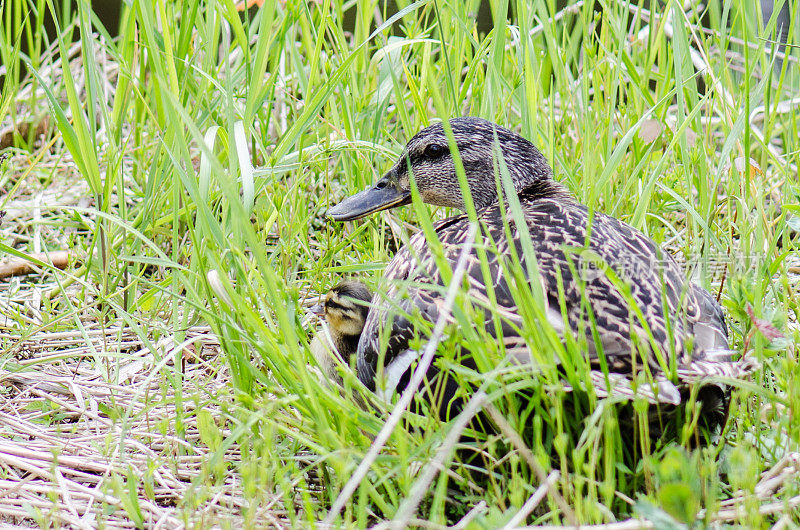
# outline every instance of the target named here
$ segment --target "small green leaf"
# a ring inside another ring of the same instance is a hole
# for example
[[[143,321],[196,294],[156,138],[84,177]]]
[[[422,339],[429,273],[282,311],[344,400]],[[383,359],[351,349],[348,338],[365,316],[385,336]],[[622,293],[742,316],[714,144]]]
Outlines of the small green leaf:
[[[661,487],[658,492],[658,499],[660,504],[664,510],[677,520],[687,524],[692,524],[697,514],[699,507],[697,498],[692,490],[688,485],[680,483],[671,483]]]
[[[651,522],[657,528],[661,530],[688,530],[688,526],[676,520],[669,514],[660,508],[645,500],[641,499],[634,506],[634,512],[641,518]]]
[[[223,437],[210,412],[204,409],[200,409],[197,414],[197,421],[199,434],[202,441],[205,444],[213,451],[217,451],[221,445]]]

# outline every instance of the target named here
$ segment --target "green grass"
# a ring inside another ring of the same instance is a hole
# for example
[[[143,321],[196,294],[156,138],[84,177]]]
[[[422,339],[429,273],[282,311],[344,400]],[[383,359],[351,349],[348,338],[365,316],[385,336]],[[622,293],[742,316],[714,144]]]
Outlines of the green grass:
[[[493,30],[481,35],[473,22],[478,2],[402,2],[399,14],[386,13],[383,2],[269,2],[244,18],[229,2],[131,3],[123,15],[118,39],[107,38],[84,1],[74,18],[63,17],[56,43],[48,43],[39,23],[50,2],[0,1],[0,56],[6,69],[0,109],[0,124],[17,124],[36,117],[48,105],[54,150],[88,185],[90,206],[47,214],[48,230],[71,233],[69,244],[86,258],[83,265],[56,275],[61,285],[42,306],[45,330],[75,329],[81,318],[122,323],[146,337],[152,322],[164,322],[179,341],[186,326],[208,322],[222,343],[235,397],[223,418],[197,418],[194,389],[177,368],[166,367],[176,400],[171,432],[184,437],[187,423],[199,423],[205,445],[240,446],[240,461],[211,461],[181,508],[188,514],[212,497],[225,469],[237,476],[246,501],[244,520],[271,501],[296,527],[322,520],[383,426],[389,411],[367,411],[318,381],[307,347],[314,330],[304,326],[304,299],[354,275],[380,287],[383,267],[409,235],[409,227],[454,213],[416,205],[347,224],[328,224],[321,214],[340,199],[376,181],[411,135],[434,120],[467,114],[481,116],[521,132],[541,149],[561,180],[582,203],[630,223],[698,267],[697,281],[722,298],[737,349],[747,344],[763,365],[750,384],[735,392],[730,419],[720,443],[694,450],[686,433],[671,443],[627,442],[614,404],[560,392],[550,381],[497,370],[479,379],[491,402],[531,447],[534,463],[504,435],[480,436],[489,469],[469,473],[460,452],[445,455],[450,475],[439,473],[413,516],[437,525],[452,524],[482,500],[487,506],[472,522],[478,528],[505,524],[537,489],[541,472],[560,471],[553,490],[524,524],[605,523],[639,514],[658,524],[703,526],[724,516],[724,501],[743,491],[741,525],[770,527],[786,513],[788,524],[800,524],[797,507],[762,516],[761,506],[800,495],[796,477],[761,500],[753,493],[760,474],[797,449],[800,436],[800,377],[795,346],[798,336],[798,251],[800,120],[791,99],[800,97],[799,48],[779,66],[763,44],[775,38],[775,19],[762,27],[756,2],[730,0],[700,12],[682,10],[680,3],[587,2],[557,15],[554,1],[492,2]],[[406,415],[336,521],[355,528],[393,519],[452,427],[429,417]],[[0,175],[0,210],[19,193],[23,174],[43,189],[63,180],[58,167],[39,167],[34,139],[17,134],[7,153],[27,154],[28,168],[5,164]],[[460,341],[487,344],[476,353],[491,365],[498,353],[469,326],[472,314],[457,314],[464,337],[446,338],[439,350],[452,352]],[[74,42],[85,67],[60,78],[48,74],[52,60],[66,61]],[[787,337],[771,343],[752,330],[747,303],[758,318],[773,322]],[[224,296],[208,282],[209,271],[218,272]],[[508,395],[508,388],[527,389],[527,403]],[[77,297],[60,294],[72,283],[80,284]],[[800,27],[790,27],[790,43],[800,43]],[[641,130],[655,127],[662,131],[652,141]],[[359,390],[354,377],[346,377],[347,392]],[[17,242],[16,251],[33,253],[32,246]],[[19,65],[26,64],[33,75],[21,77]],[[465,386],[476,374],[462,373]],[[586,369],[576,360],[577,378]]]

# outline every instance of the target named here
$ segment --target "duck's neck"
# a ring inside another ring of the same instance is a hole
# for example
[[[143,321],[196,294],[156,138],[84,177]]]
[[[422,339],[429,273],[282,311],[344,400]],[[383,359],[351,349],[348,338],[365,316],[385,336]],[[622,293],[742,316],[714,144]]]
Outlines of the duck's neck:
[[[572,196],[566,188],[561,184],[549,178],[531,183],[525,188],[518,192],[518,196],[522,199],[530,201],[549,198],[556,198],[564,200],[572,200]]]
[[[338,352],[347,354],[356,352],[360,336],[360,335],[339,334],[333,339]],[[342,359],[345,363],[349,363],[349,359]]]
[[[504,160],[516,192],[519,197],[528,200],[532,200],[555,197],[569,197],[567,189],[553,179],[553,172],[544,156],[529,142],[524,140],[515,142],[512,147],[505,145],[503,150]]]

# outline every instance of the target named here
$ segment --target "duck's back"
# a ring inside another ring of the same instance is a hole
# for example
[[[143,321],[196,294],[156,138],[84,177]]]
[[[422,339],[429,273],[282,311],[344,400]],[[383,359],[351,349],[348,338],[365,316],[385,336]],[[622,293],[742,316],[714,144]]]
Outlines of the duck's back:
[[[701,351],[727,348],[727,332],[720,307],[708,292],[687,281],[675,260],[641,232],[618,220],[563,198],[531,199],[521,196],[521,205],[546,302],[546,318],[559,333],[584,334],[590,358],[597,358],[591,320],[595,322],[596,335],[611,372],[630,373],[633,359],[640,363],[636,349],[649,351],[648,364],[657,371],[674,359],[680,366],[691,361],[687,345],[693,338],[692,357],[696,359]],[[363,382],[373,388],[380,348],[380,331],[393,318],[384,363],[410,348],[409,343],[416,333],[415,328],[402,314],[418,312],[432,323],[438,319],[444,299],[441,274],[424,234],[418,233],[396,255],[386,269],[385,276],[390,286],[386,295],[376,295],[358,346],[358,373]],[[523,326],[514,297],[513,275],[508,274],[512,254],[516,253],[524,271],[535,270],[527,260],[523,243],[524,231],[517,227],[506,207],[496,204],[478,212],[491,277],[492,293],[488,292],[476,243],[470,251],[466,272],[475,306],[486,308],[486,330],[496,336],[493,315],[501,314],[503,340],[509,351],[525,351]],[[469,223],[466,215],[440,221],[435,226],[446,260],[454,267],[463,246]],[[493,312],[489,300],[493,294],[498,309]]]

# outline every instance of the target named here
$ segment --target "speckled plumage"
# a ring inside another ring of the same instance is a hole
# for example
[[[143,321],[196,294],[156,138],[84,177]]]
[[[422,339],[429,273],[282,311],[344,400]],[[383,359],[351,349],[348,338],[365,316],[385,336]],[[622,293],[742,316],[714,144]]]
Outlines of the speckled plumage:
[[[610,216],[589,210],[575,201],[552,178],[552,171],[544,158],[528,140],[485,120],[461,117],[450,122],[484,236],[493,293],[502,316],[502,339],[509,354],[521,363],[531,360],[514,296],[513,280],[504,273],[503,261],[516,252],[524,272],[529,270],[522,242],[526,230],[538,263],[539,281],[545,294],[547,320],[559,334],[584,334],[594,372],[592,382],[599,394],[607,393],[599,362],[587,312],[590,307],[596,322],[596,338],[608,363],[613,391],[632,394],[629,380],[635,365],[641,368],[641,355],[637,350],[645,352],[648,368],[661,383],[650,399],[678,405],[684,385],[708,375],[740,376],[750,369],[747,363],[733,362],[728,350],[727,331],[721,308],[707,291],[688,281],[676,261],[640,231]],[[385,271],[387,294],[375,296],[358,345],[358,377],[373,389],[381,350],[380,330],[392,323],[384,361],[386,367],[410,348],[409,342],[419,331],[401,314],[417,312],[434,323],[443,306],[441,273],[424,234],[419,232],[396,254]],[[425,203],[464,208],[453,161],[441,123],[424,129],[410,140],[397,163],[375,188],[384,191],[393,186],[403,195],[388,206],[407,203],[411,173]],[[467,216],[456,216],[434,225],[446,259],[454,266],[470,224]],[[520,203],[525,222],[525,231],[515,224],[505,198],[498,200],[496,178],[498,145]],[[468,265],[469,295],[479,305],[490,298],[476,247],[471,248]],[[677,366],[678,388],[662,375],[664,367]],[[643,323],[618,287],[620,281],[642,314]],[[493,312],[486,308],[485,328],[496,336]]]
[[[685,282],[679,266],[670,256],[659,252],[651,240],[624,223],[600,213],[595,213],[588,247],[584,247],[585,230],[579,227],[588,226],[588,213],[586,207],[561,199],[544,198],[523,203],[526,218],[549,308],[559,312],[558,280],[561,275],[568,325],[574,330],[588,323],[583,296],[594,311],[601,345],[613,371],[630,370],[631,350],[631,319],[634,334],[648,341],[647,333],[607,274],[600,270],[598,264],[608,264],[630,287],[630,295],[642,312],[664,361],[673,350],[682,365],[691,361],[684,343],[700,320],[714,330],[712,343],[697,346],[702,349],[727,348],[725,325],[718,305],[708,302],[707,293],[696,286]],[[423,284],[442,285],[441,275],[423,233],[419,232],[399,251],[386,269],[385,279],[402,282],[389,287],[386,298],[393,299],[404,289],[408,294],[408,301],[420,309],[431,322],[438,317],[441,289],[424,289]],[[495,248],[488,249],[488,266],[498,272],[502,267],[500,260],[509,255],[512,243],[524,270],[528,266],[516,226],[510,219],[511,239],[504,237],[503,218],[498,204],[481,210],[479,217],[484,233],[493,239]],[[393,309],[378,297],[373,300],[376,308],[368,316],[359,346],[359,373],[366,383],[373,375],[379,347],[377,329]],[[465,215],[437,223],[436,231],[443,247],[445,257],[453,263],[463,245],[463,236],[470,222]],[[507,277],[499,273],[494,279],[493,290],[498,305],[509,317],[510,324],[522,325],[521,319],[514,322],[517,309]],[[470,253],[468,268],[470,295],[479,300],[489,300],[476,249]],[[405,350],[415,330],[399,316],[392,333],[386,362],[391,361],[392,352]],[[673,336],[671,341],[664,322],[667,315],[672,316]],[[653,356],[650,360],[651,368],[659,370],[660,362]],[[584,295],[574,272],[582,273]],[[560,312],[551,324],[564,326]],[[712,314],[701,311],[703,303],[711,307]],[[563,247],[575,247],[575,253],[566,254]],[[665,300],[662,301],[662,283],[665,288]],[[412,306],[405,304],[404,309],[411,312]],[[490,331],[494,324],[489,320],[487,326]]]

